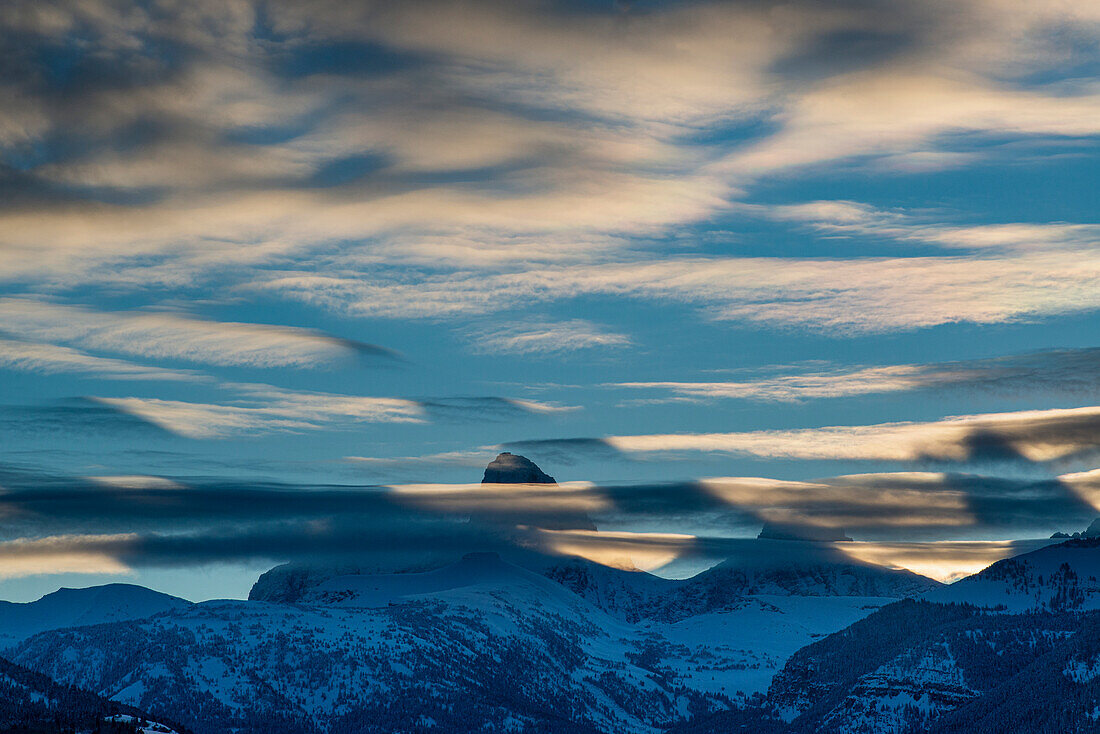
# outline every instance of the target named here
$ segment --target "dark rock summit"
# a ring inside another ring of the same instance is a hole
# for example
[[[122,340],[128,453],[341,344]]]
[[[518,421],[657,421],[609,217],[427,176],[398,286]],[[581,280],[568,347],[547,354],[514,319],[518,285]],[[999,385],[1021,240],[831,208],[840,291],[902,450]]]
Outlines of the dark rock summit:
[[[1091,539],[1100,538],[1100,518],[1096,518],[1084,532],[1075,532],[1071,534],[1063,532],[1056,532],[1050,536],[1053,539]]]
[[[544,472],[533,462],[522,456],[505,452],[498,455],[486,468],[482,483],[533,483],[552,484],[556,483],[555,479]]]

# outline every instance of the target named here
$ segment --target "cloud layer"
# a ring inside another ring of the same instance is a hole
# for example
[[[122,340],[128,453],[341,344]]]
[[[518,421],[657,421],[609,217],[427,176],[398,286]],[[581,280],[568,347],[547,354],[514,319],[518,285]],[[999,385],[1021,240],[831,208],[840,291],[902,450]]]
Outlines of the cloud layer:
[[[1100,384],[1100,348],[1056,350],[1014,356],[942,363],[836,368],[827,371],[805,370],[797,373],[735,381],[689,382],[633,382],[612,384],[611,387],[653,391],[666,391],[680,399],[737,399],[771,402],[784,402],[925,390],[946,390],[950,389],[1011,394],[1053,392],[1086,394]]]
[[[631,454],[695,452],[732,454],[768,458],[915,462],[926,461],[967,462],[999,461],[1032,462],[1037,463],[1094,456],[1100,448],[1100,407],[1088,407],[960,416],[933,422],[904,422],[857,426],[836,426],[791,430],[767,430],[726,433],[695,433],[610,436],[596,439],[555,439],[515,442],[509,445],[528,449]]]
[[[1,16],[10,71],[0,79],[2,187],[17,194],[0,211],[0,267],[7,281],[171,287],[216,286],[277,295],[348,313],[393,317],[454,316],[586,295],[684,301],[718,319],[849,332],[905,330],[959,322],[1000,323],[1097,309],[1096,224],[1027,222],[967,226],[846,201],[751,205],[744,201],[757,183],[823,164],[866,165],[900,172],[955,165],[990,155],[1012,158],[1012,147],[984,142],[1089,140],[1100,133],[1100,96],[1094,86],[1057,71],[1092,59],[1089,41],[1100,33],[1094,11],[1052,2],[883,3],[866,0],[847,5],[690,3],[631,9],[481,0],[457,8],[434,0],[389,5],[336,2],[191,3],[187,9],[95,2],[49,9],[19,0]],[[805,226],[827,236],[862,236],[946,248],[950,256],[835,259],[713,257],[696,248],[669,260],[635,243],[734,213]],[[222,363],[303,364],[340,346],[301,343],[302,333],[236,325],[241,349],[203,354]],[[627,336],[586,331],[500,335],[498,343],[527,351],[626,342]],[[153,340],[150,352],[193,359],[206,339],[200,323],[156,323],[157,330],[185,335],[184,344]],[[114,349],[126,342],[115,332],[98,337]]]

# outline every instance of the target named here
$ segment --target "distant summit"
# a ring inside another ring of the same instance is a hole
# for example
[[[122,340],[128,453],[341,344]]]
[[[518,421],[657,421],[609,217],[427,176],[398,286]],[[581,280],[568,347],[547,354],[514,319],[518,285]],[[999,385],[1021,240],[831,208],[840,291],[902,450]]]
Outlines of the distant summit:
[[[1056,532],[1050,537],[1053,539],[1089,539],[1100,538],[1100,518],[1096,518],[1084,532],[1075,532],[1071,535],[1064,532]]]
[[[844,533],[843,529],[838,528],[766,522],[757,539],[776,540],[796,540],[825,542],[844,541],[849,542],[853,540]]]
[[[525,457],[507,452],[502,452],[486,467],[482,483],[529,483],[556,484],[555,479],[544,472],[533,462]]]

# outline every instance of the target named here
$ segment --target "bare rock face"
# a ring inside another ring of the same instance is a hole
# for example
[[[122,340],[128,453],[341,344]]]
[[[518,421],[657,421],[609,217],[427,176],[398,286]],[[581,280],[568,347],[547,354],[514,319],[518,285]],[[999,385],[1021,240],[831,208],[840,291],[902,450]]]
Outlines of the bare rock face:
[[[529,483],[552,484],[556,483],[555,479],[544,472],[532,461],[522,456],[505,452],[498,455],[486,468],[482,483]]]

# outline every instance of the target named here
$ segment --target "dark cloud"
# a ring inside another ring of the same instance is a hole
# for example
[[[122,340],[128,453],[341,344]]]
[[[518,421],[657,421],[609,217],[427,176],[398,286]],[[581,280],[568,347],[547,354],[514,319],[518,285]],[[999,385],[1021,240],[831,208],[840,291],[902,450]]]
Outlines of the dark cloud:
[[[960,391],[1014,396],[1041,393],[1092,396],[1100,384],[1100,347],[1051,350],[1000,357],[935,363],[845,367],[821,371],[796,371],[796,365],[785,368],[781,373],[764,377],[729,381],[687,382],[643,382],[623,383],[610,386],[638,389],[671,391],[677,399],[700,401],[722,399],[735,399],[770,402],[799,402],[807,400],[914,391]]]
[[[148,439],[169,439],[173,435],[156,425],[134,416],[84,398],[75,398],[55,403],[42,405],[0,405],[0,430],[11,436],[51,436],[97,437],[105,434]]]
[[[502,444],[503,448],[511,449],[527,454],[537,461],[570,465],[580,460],[607,459],[630,460],[629,456],[611,446],[604,438],[561,438],[559,439],[544,439],[513,441]]]
[[[803,482],[738,477],[646,484],[482,486],[478,485],[348,486],[145,477],[83,478],[45,473],[10,465],[0,467],[0,531],[5,539],[93,533],[201,533],[285,523],[322,527],[351,523],[367,534],[384,525],[388,533],[448,523],[471,524],[488,533],[511,533],[515,527],[567,529],[650,528],[699,534],[753,534],[766,522],[845,528],[852,537],[872,540],[981,538],[1015,533],[1043,537],[1054,531],[1086,524],[1097,511],[1072,488],[1057,479],[1039,481],[975,475],[915,473],[853,475]]]
[[[1094,394],[1100,382],[1100,347],[1047,350],[1018,355],[980,360],[934,364],[928,366],[929,374],[925,388],[969,388],[1007,394],[1033,394],[1037,392],[1061,392],[1086,395]]]
[[[854,29],[831,32],[817,37],[794,54],[781,59],[771,67],[771,71],[780,76],[803,82],[814,81],[889,61],[918,46],[915,33],[890,29]]]
[[[473,417],[484,419],[493,419],[506,420],[520,415],[549,414],[571,410],[573,408],[497,396],[457,396],[455,397],[432,397],[418,398],[414,400],[434,418],[442,420],[468,420]]]

